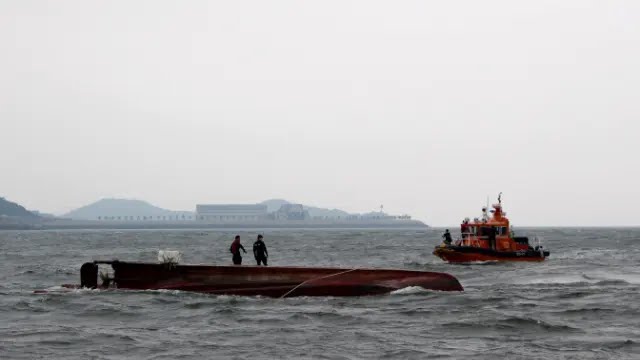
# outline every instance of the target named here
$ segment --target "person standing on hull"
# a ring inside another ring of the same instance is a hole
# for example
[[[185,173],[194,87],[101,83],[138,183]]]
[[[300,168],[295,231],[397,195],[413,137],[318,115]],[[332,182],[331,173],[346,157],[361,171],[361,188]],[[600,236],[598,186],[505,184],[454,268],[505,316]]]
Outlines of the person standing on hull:
[[[234,265],[241,265],[242,261],[242,257],[240,251],[241,250],[245,253],[247,252],[246,251],[240,242],[240,236],[236,235],[234,240],[231,245],[230,250],[232,254],[232,260]]]
[[[253,250],[254,256],[257,262],[257,265],[260,266],[262,262],[263,266],[267,266],[268,253],[266,245],[263,241],[263,235],[259,234],[256,241],[254,242],[253,246]]]
[[[446,245],[450,245],[452,242],[452,238],[450,233],[448,229],[447,228],[445,232],[442,236]]]

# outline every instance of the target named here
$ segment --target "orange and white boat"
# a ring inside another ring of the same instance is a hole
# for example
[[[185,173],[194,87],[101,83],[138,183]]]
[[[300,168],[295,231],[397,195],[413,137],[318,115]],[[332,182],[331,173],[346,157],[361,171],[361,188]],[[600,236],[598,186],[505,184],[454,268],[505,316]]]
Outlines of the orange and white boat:
[[[498,197],[498,203],[493,205],[492,216],[488,215],[486,207],[482,209],[482,218],[471,221],[465,219],[461,225],[461,238],[452,244],[446,241],[435,248],[433,254],[450,263],[458,263],[492,261],[543,261],[551,253],[538,244],[534,248],[529,242],[529,237],[515,236],[510,226],[510,222],[502,208],[501,193]]]

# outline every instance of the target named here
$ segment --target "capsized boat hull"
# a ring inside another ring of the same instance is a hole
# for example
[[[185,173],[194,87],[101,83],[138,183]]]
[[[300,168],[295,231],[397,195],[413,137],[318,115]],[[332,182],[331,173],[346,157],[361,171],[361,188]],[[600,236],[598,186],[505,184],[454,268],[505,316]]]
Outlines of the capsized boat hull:
[[[284,267],[186,265],[159,264],[115,261],[110,263],[114,271],[110,286],[120,289],[155,290],[163,289],[189,291],[214,294],[280,297],[305,296],[359,296],[384,294],[407,287],[416,286],[431,290],[450,291],[463,291],[462,286],[454,276],[444,273],[388,269]],[[90,268],[93,263],[88,263],[82,266]],[[85,271],[85,277],[94,275]],[[87,281],[83,280],[86,287]]]
[[[492,261],[502,262],[511,261],[539,262],[544,261],[547,256],[549,256],[549,251],[535,251],[531,250],[527,251],[498,251],[484,248],[468,246],[439,246],[434,249],[433,254],[448,262],[453,263],[485,262]]]

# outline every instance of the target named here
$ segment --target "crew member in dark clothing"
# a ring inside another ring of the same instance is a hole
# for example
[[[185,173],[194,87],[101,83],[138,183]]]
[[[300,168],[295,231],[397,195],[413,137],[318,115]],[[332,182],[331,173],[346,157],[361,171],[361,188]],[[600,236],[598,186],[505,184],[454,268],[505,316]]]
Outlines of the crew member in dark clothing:
[[[230,250],[232,254],[232,258],[234,265],[241,265],[242,261],[242,257],[240,251],[241,250],[245,253],[247,252],[246,251],[240,242],[240,236],[236,235],[234,240],[231,245]]]
[[[444,238],[444,243],[448,245],[450,245],[452,242],[452,238],[450,233],[448,229],[446,229],[446,230],[442,237]]]
[[[496,228],[494,227],[489,227],[488,230],[488,234],[489,244],[491,249],[494,250],[496,249]]]
[[[258,235],[256,240],[253,245],[253,250],[254,256],[257,262],[257,265],[260,266],[262,262],[263,266],[267,266],[268,253],[266,245],[263,241],[263,237],[262,235]]]

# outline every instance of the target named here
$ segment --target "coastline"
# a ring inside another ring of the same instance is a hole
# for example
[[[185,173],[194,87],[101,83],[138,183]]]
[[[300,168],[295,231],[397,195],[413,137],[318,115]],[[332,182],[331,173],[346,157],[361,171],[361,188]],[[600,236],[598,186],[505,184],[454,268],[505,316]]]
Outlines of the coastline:
[[[397,221],[281,221],[233,222],[172,221],[152,221],[144,222],[73,220],[57,220],[38,223],[0,224],[0,230],[104,230],[139,230],[186,229],[279,229],[283,228],[288,229],[413,229],[427,229],[429,226],[417,220]]]

